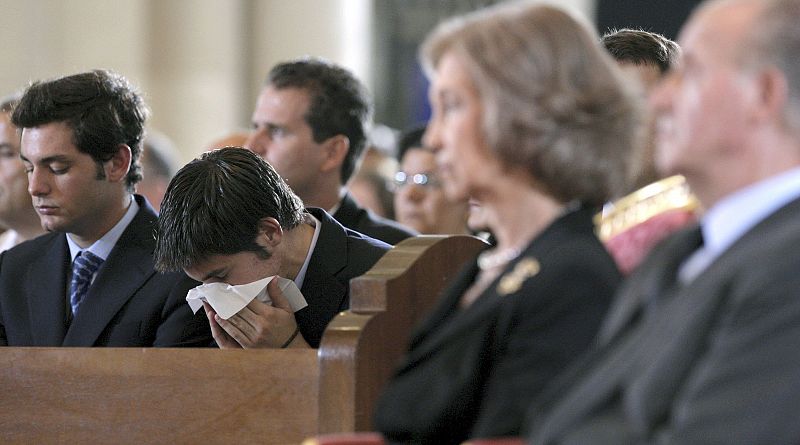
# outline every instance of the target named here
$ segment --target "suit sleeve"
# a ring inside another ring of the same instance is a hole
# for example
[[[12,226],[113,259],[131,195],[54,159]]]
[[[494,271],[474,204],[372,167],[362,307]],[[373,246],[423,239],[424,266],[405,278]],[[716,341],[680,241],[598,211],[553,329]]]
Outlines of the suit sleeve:
[[[208,347],[212,345],[212,338],[209,323],[203,310],[193,314],[185,300],[188,290],[200,284],[181,273],[172,273],[162,276],[164,279],[168,277],[172,285],[169,291],[162,313],[162,321],[158,328],[153,347]]]

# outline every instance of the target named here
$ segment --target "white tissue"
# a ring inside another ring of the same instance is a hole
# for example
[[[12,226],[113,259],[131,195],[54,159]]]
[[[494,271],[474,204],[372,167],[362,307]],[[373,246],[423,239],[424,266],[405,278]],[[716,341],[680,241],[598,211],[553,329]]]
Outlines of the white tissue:
[[[201,285],[189,290],[186,299],[192,310],[195,314],[201,307],[203,301],[208,302],[218,315],[226,320],[240,311],[255,298],[267,304],[271,304],[271,300],[266,290],[267,285],[275,276],[271,276],[248,284],[232,286],[225,283],[212,283]],[[295,312],[307,306],[307,302],[293,281],[282,277],[277,277],[279,287],[288,301],[291,308]]]

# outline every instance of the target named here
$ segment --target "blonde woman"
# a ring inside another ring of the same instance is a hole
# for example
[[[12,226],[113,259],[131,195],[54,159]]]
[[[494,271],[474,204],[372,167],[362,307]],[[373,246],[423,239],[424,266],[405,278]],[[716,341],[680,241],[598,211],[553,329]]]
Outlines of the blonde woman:
[[[482,203],[488,227],[497,239],[497,246],[481,254],[461,275],[412,338],[410,350],[378,403],[375,420],[377,428],[392,442],[455,444],[468,438],[518,434],[525,409],[546,384],[591,343],[621,275],[593,232],[592,216],[601,204],[625,186],[626,166],[639,124],[635,96],[625,89],[618,70],[589,28],[571,15],[555,7],[521,3],[505,4],[443,23],[425,42],[420,56],[432,80],[430,92],[433,114],[423,142],[435,152],[442,187],[450,200],[474,198]]]

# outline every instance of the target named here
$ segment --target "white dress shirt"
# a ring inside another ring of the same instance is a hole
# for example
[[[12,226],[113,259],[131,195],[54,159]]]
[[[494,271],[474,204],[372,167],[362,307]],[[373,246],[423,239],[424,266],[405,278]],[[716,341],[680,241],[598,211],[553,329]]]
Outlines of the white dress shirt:
[[[700,221],[704,244],[681,265],[678,275],[680,282],[686,284],[695,278],[748,231],[782,207],[800,197],[800,167],[798,167],[748,186],[733,193],[724,198],[706,212]]]

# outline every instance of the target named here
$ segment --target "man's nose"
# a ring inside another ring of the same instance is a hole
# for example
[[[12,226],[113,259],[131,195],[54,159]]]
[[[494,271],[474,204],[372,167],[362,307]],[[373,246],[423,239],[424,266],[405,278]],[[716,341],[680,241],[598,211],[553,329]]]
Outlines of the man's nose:
[[[265,158],[267,151],[266,147],[268,145],[266,140],[263,140],[267,137],[265,131],[257,129],[251,131],[246,141],[245,142],[244,147],[252,151],[261,157]]]
[[[40,196],[45,195],[49,192],[50,188],[46,176],[40,169],[34,168],[32,172],[28,176],[28,191],[31,196]]]

